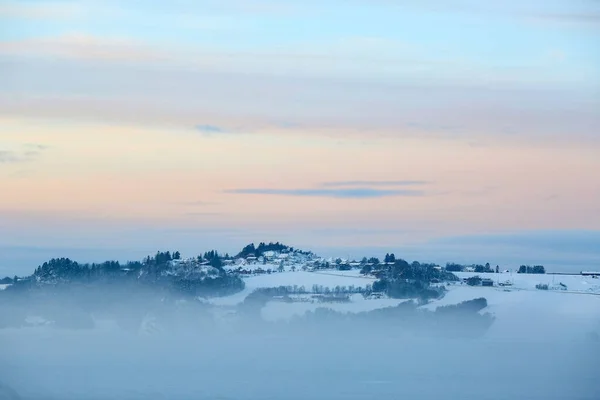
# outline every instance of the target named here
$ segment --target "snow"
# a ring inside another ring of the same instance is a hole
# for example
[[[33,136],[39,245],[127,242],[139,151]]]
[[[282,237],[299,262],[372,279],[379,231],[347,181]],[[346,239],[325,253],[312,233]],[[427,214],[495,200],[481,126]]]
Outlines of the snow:
[[[552,331],[554,335],[564,334],[564,329],[556,329],[566,322],[574,333],[585,332],[596,329],[600,318],[600,280],[590,276],[572,275],[526,274],[507,273],[495,274],[455,273],[461,279],[477,275],[494,280],[494,287],[471,286],[461,283],[447,284],[448,291],[444,297],[426,304],[423,308],[434,310],[439,306],[450,305],[481,297],[487,298],[488,306],[482,312],[492,313],[497,319],[488,333],[488,337],[508,337],[508,332],[519,332],[513,327],[535,321],[536,332]],[[209,299],[210,303],[219,306],[233,306],[242,302],[253,291],[259,288],[283,286],[304,286],[309,292],[314,284],[332,288],[339,286],[366,287],[374,282],[375,278],[362,276],[359,270],[340,271],[336,270],[320,270],[315,272],[304,271],[263,274],[244,278],[247,287],[241,292],[227,297]],[[312,299],[311,295],[292,296],[296,302],[269,301],[261,311],[262,316],[266,321],[288,320],[296,315],[300,316],[318,308],[327,308],[340,312],[355,313],[395,306],[406,300],[385,298],[377,299],[365,299],[360,293],[350,296],[350,303],[322,303]],[[550,290],[539,290],[534,287],[540,283],[549,285]],[[497,282],[510,282],[512,286],[500,287]],[[562,288],[559,283],[566,285],[568,290],[557,290]]]
[[[327,308],[338,312],[347,313],[353,313],[366,312],[387,307],[394,307],[407,300],[386,298],[378,299],[366,299],[360,294],[355,294],[350,297],[350,303],[321,303],[317,301],[311,302],[298,302],[290,303],[274,301],[269,302],[261,311],[262,318],[267,321],[288,320],[295,316],[303,316],[306,312],[315,310],[318,308]]]
[[[456,275],[461,279],[478,275],[482,278],[489,278],[493,280],[495,285],[507,281],[512,283],[511,288],[526,290],[536,290],[536,284],[547,284],[548,286],[558,288],[560,282],[567,286],[567,291],[572,292],[576,292],[595,293],[600,294],[600,279],[591,276],[573,275],[534,274],[500,273],[501,274],[489,273],[479,273],[457,272]]]
[[[375,278],[359,276],[358,271],[335,271],[319,272],[298,271],[294,272],[287,272],[257,275],[244,278],[246,286],[244,290],[230,296],[209,299],[212,304],[224,306],[232,306],[243,302],[246,297],[256,289],[284,286],[292,286],[296,285],[299,287],[304,286],[306,290],[311,290],[313,285],[320,285],[324,287],[334,288],[336,286],[345,286],[366,287],[374,282]]]
[[[8,287],[12,285],[10,284],[0,284],[0,291],[3,290],[4,290]]]
[[[596,280],[589,277],[561,275],[561,276],[525,274],[509,274],[500,274],[500,281],[512,280],[514,284],[509,287],[487,287],[458,284],[447,286],[448,291],[443,298],[431,302],[422,308],[433,310],[440,306],[450,305],[482,297],[486,298],[488,305],[483,311],[495,315],[496,320],[485,336],[490,339],[516,340],[519,335],[536,336],[545,340],[571,335],[576,338],[586,332],[594,331],[600,328],[600,291],[593,289]],[[537,290],[534,285],[541,283],[552,285],[553,278],[555,283],[562,282],[568,287],[568,291],[554,290]],[[456,273],[461,278],[477,275],[469,273]],[[527,326],[527,334],[519,331],[518,326]],[[478,274],[481,276],[488,275],[492,276],[497,274]],[[499,281],[495,277],[494,282]]]

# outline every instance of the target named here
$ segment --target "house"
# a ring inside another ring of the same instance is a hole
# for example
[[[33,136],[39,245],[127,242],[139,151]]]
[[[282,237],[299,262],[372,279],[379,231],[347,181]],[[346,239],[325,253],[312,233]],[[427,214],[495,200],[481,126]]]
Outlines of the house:
[[[493,280],[488,278],[485,278],[481,280],[481,285],[484,286],[494,286],[494,284]]]

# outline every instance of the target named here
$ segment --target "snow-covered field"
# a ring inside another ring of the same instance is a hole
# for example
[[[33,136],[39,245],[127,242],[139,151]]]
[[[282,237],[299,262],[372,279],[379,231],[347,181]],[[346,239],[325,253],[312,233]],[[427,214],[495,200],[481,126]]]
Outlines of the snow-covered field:
[[[591,276],[569,275],[533,274],[502,273],[498,274],[493,273],[487,274],[477,273],[459,272],[455,275],[462,279],[477,275],[483,278],[488,278],[493,280],[495,285],[499,283],[510,282],[512,288],[526,290],[536,290],[536,284],[547,284],[551,289],[554,288],[558,289],[561,282],[565,285],[567,291],[593,293],[600,294],[600,278],[592,278]]]
[[[492,274],[459,273],[455,274],[461,279],[477,275],[494,280],[494,287],[471,286],[461,283],[447,285],[448,291],[442,299],[433,301],[422,307],[433,310],[439,306],[456,304],[484,296],[488,302],[488,307],[481,312],[490,312],[496,316],[496,321],[488,333],[488,337],[501,337],[506,338],[521,334],[513,327],[526,324],[536,332],[559,335],[564,334],[564,326],[568,324],[571,330],[585,332],[600,329],[600,279],[576,275],[524,274],[508,273]],[[365,287],[375,282],[374,278],[361,276],[358,270],[345,271],[327,270],[316,272],[287,272],[259,275],[245,278],[246,286],[245,290],[230,296],[211,299],[211,303],[218,306],[233,306],[240,303],[255,289],[282,286],[304,286],[309,292],[314,284],[332,288],[339,286]],[[357,313],[382,308],[395,306],[405,300],[384,298],[374,299],[366,299],[361,295],[352,295],[348,303],[323,303],[312,300],[307,295],[305,301],[292,302],[270,301],[261,311],[262,318],[269,321],[288,320],[294,316],[300,316],[321,307],[341,312]],[[552,290],[540,290],[535,288],[539,284],[547,284]],[[498,286],[500,282],[510,282],[511,286]]]
[[[246,297],[255,290],[259,288],[266,288],[284,286],[304,286],[306,290],[311,290],[313,285],[320,285],[324,287],[346,286],[365,287],[373,283],[376,279],[361,276],[357,270],[347,271],[340,271],[332,270],[323,272],[309,272],[305,271],[287,272],[257,275],[244,278],[246,286],[244,290],[231,296],[209,299],[212,304],[223,306],[232,306],[243,302]]]
[[[394,307],[406,300],[385,298],[375,299],[366,299],[360,294],[355,294],[350,297],[350,302],[344,303],[333,303],[307,302],[299,302],[289,303],[274,301],[269,302],[261,311],[262,318],[268,321],[288,320],[294,316],[301,316],[307,312],[316,310],[318,308],[327,308],[338,312],[349,313],[356,313],[370,311],[381,308],[390,307]]]
[[[10,284],[0,284],[0,290],[3,290],[12,285]]]
[[[422,307],[431,309],[480,297],[488,299],[488,307],[482,311],[494,314],[496,319],[484,338],[472,340],[414,338],[402,340],[392,334],[374,335],[341,330],[333,336],[315,337],[299,332],[278,337],[241,332],[241,336],[223,334],[202,336],[132,335],[118,330],[116,324],[108,323],[89,330],[50,329],[39,317],[28,320],[36,327],[0,330],[0,377],[25,399],[157,399],[222,398],[246,400],[267,399],[361,399],[382,398],[532,400],[564,399],[593,400],[600,398],[597,379],[600,362],[597,357],[600,343],[585,339],[591,332],[600,332],[600,296],[592,293],[596,279],[572,276],[498,274],[501,282],[511,279],[511,287],[473,287],[460,283],[449,286],[446,296]],[[314,284],[326,287],[371,285],[375,279],[361,277],[356,270],[355,271],[286,272],[247,277],[244,292],[209,301],[226,311],[257,288],[284,286],[305,286],[309,291]],[[306,302],[290,303],[271,301],[260,312],[265,320],[288,319],[319,307],[326,307],[342,312],[357,312],[397,305],[401,299],[366,299],[359,295],[352,295],[349,303],[311,303],[309,295],[302,295]],[[567,285],[568,291],[534,289],[536,284],[553,282]],[[463,278],[475,274],[458,274]]]

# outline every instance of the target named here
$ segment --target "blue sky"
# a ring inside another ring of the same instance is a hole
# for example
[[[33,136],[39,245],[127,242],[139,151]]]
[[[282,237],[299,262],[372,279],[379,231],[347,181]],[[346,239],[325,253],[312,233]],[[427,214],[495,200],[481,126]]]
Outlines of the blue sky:
[[[229,249],[233,242],[280,240],[324,248],[398,248],[416,256],[428,251],[451,256],[467,245],[474,253],[481,245],[503,257],[506,236],[554,234],[580,237],[600,231],[600,50],[600,2],[592,0],[458,1],[327,0],[291,1],[209,1],[9,0],[0,2],[0,177],[4,196],[0,196],[0,243],[14,250],[0,262],[0,269],[10,270],[19,248],[77,249],[81,257],[97,255],[101,248],[132,255],[165,246],[212,247]],[[499,241],[483,244],[469,239],[481,236]]]

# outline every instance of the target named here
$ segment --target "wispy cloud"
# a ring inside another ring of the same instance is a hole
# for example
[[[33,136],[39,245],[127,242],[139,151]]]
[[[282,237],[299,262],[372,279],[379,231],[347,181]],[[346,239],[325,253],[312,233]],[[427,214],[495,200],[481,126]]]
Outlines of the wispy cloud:
[[[565,252],[590,252],[596,255],[599,255],[598,249],[600,248],[600,231],[588,230],[536,230],[532,231],[522,231],[458,236],[438,238],[430,241],[432,243],[459,245],[497,246],[519,247],[540,250],[542,249],[547,250]]]
[[[389,180],[385,181],[367,180],[355,180],[351,181],[338,181],[326,182],[321,185],[327,187],[337,187],[360,186],[409,186],[424,185],[430,183],[430,182],[422,180]]]
[[[304,197],[321,197],[349,199],[374,198],[397,196],[423,196],[425,192],[414,190],[388,189],[380,189],[364,187],[358,188],[322,189],[281,189],[259,188],[253,188],[226,190],[225,193],[244,194],[271,195]]]
[[[597,28],[600,28],[600,13],[595,13],[592,12],[588,13],[575,13],[553,14],[543,14],[531,17],[535,20],[553,23],[569,24],[574,25],[584,25]]]
[[[218,126],[214,125],[204,124],[206,125],[196,125],[195,129],[204,134],[209,134],[207,135],[218,133],[224,133],[225,131],[224,129]]]
[[[21,158],[16,152],[12,151],[4,151],[0,150],[0,163],[10,163],[21,162],[22,160]]]
[[[177,204],[181,205],[194,206],[206,206],[217,205],[221,203],[211,201],[197,200],[195,201],[188,201],[178,202]]]
[[[27,143],[22,146],[25,148],[40,151],[48,149],[49,147],[48,145],[33,143]]]
[[[183,216],[193,217],[197,217],[214,216],[218,216],[223,215],[223,213],[217,212],[188,212],[183,214],[185,215]]]
[[[157,62],[169,58],[169,52],[159,51],[143,42],[124,37],[104,37],[75,32],[56,36],[40,37],[9,41],[0,41],[0,55],[11,56],[49,56],[53,58],[62,59],[85,60],[134,63],[140,65],[146,62]]]
[[[30,20],[59,20],[72,19],[83,16],[84,9],[76,2],[60,2],[56,1],[40,2],[7,1],[0,4],[0,18],[4,18]]]
[[[27,162],[31,161],[40,156],[41,152],[48,148],[47,146],[39,144],[24,144],[20,150],[0,150],[0,164],[18,163],[23,162]]]

